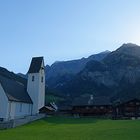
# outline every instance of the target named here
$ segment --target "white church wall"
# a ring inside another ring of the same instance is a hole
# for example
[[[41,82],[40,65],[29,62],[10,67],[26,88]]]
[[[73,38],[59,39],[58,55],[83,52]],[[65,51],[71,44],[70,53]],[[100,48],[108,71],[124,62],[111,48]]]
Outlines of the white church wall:
[[[19,102],[11,102],[11,108],[10,115],[10,119],[14,119],[19,118],[26,116],[28,116],[32,114],[32,104],[30,104]]]
[[[42,108],[45,105],[45,72],[44,69],[42,70],[41,68],[39,72],[39,75],[41,75],[39,76],[40,79],[39,80],[40,80],[40,83],[39,83],[39,91],[40,93],[39,94],[41,95],[39,96],[39,108]],[[42,62],[42,66],[41,67],[44,68],[44,63]],[[42,79],[43,78],[43,79]],[[43,81],[42,81],[43,80]]]
[[[27,90],[29,94],[29,95],[31,98],[33,102],[33,108],[32,112],[33,114],[37,114],[39,112],[38,107],[38,103],[39,99],[38,101],[39,95],[38,93],[40,88],[39,86],[40,78],[38,73],[34,73],[32,74],[28,74],[28,81]],[[32,81],[32,77],[34,76],[34,81]]]
[[[39,109],[43,107],[45,103],[45,77],[44,66],[44,62],[42,62],[42,65],[40,70],[39,73],[29,73],[28,76],[28,81],[27,90],[33,102],[33,114],[35,114],[39,113]],[[32,79],[33,77],[34,75],[34,80]]]
[[[8,99],[0,83],[0,100],[1,98],[0,103],[0,118],[4,118],[2,119],[6,120],[8,119]]]
[[[31,115],[32,108],[32,104],[22,103],[14,103],[16,104],[15,113],[15,117],[26,116]]]
[[[10,120],[15,118],[15,102],[11,101],[9,101],[9,105],[8,110],[9,113],[8,118]]]

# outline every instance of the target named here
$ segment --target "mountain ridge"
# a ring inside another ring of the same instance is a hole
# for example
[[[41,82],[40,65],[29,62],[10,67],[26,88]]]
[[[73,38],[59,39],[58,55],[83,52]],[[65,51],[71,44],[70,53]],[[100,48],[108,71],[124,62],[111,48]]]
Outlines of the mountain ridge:
[[[49,75],[49,71],[53,68],[52,76],[46,78],[47,87],[48,91],[52,93],[56,96],[61,96],[67,99],[72,99],[80,96],[87,95],[93,95],[96,97],[106,96],[112,99],[122,98],[124,97],[128,98],[132,96],[140,96],[139,88],[140,80],[140,46],[130,43],[125,43],[117,49],[116,50],[111,52],[107,52],[103,58],[99,60],[93,59],[94,58],[98,58],[94,56],[96,55],[92,55],[87,58],[78,59],[79,60],[65,61],[54,63],[51,68],[51,66],[46,65],[46,74]],[[80,70],[72,72],[73,68],[72,66],[71,68],[71,62],[73,65],[73,61],[76,66],[77,66],[77,61],[80,65],[84,64],[84,66],[80,67]],[[85,62],[87,63],[79,63],[81,62],[85,61],[85,59],[89,59]],[[55,70],[58,70],[58,74],[57,71],[55,74]],[[67,70],[68,68],[68,71],[64,71]]]
[[[138,86],[140,82],[140,55],[139,57],[140,51],[140,47],[137,45],[132,44],[128,43],[129,44],[123,44],[121,47],[110,53],[101,61],[89,61],[83,70],[78,73],[72,80],[68,82],[63,85],[59,86],[55,89],[59,94],[63,94],[70,95],[74,97],[80,96],[86,94],[92,94],[95,96],[107,96],[111,98],[118,98],[122,96],[133,96],[140,95],[140,93],[138,89]]]
[[[63,81],[69,81],[71,78],[72,77],[78,73],[85,67],[86,63],[90,61],[91,60],[93,60],[100,61],[110,53],[110,51],[105,51],[103,52],[89,56],[90,57],[78,59],[76,60],[62,61],[55,63],[54,62],[51,66],[47,65],[46,66],[46,81],[47,85],[51,87],[52,88],[57,86],[59,84],[64,82],[60,82]]]

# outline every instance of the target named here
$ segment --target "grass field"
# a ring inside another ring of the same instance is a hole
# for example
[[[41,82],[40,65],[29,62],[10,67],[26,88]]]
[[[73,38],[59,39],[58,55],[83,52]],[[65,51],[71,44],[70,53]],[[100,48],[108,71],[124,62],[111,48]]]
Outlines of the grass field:
[[[5,130],[0,130],[0,140],[140,140],[140,121],[138,120],[105,120],[89,118],[63,118],[59,117],[57,118],[51,117],[53,118],[49,118],[41,120],[22,126],[13,129]]]

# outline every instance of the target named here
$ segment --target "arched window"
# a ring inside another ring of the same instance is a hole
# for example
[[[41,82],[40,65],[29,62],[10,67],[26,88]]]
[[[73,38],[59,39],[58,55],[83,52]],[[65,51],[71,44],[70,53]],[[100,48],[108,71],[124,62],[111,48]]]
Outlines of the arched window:
[[[18,111],[22,112],[22,103],[20,103],[20,109],[19,107],[20,110]]]
[[[32,75],[32,81],[36,80],[35,79],[34,75],[33,77]]]
[[[43,83],[43,75],[41,78],[41,82]]]

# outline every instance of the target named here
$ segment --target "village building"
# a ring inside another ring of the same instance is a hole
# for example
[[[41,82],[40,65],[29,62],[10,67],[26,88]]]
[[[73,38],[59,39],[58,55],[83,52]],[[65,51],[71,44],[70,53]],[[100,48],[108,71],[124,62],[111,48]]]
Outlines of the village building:
[[[112,101],[111,102],[110,98],[104,97],[94,97],[91,95],[89,99],[89,96],[76,98],[73,103],[71,113],[75,116],[88,116],[105,117],[109,117],[113,119],[136,119],[140,118],[140,99],[139,97],[123,98]]]
[[[57,105],[53,102],[51,102],[41,108],[39,111],[41,113],[49,115],[54,115],[57,111],[58,110]]]
[[[27,84],[26,85],[21,82],[15,80],[11,78],[1,75],[0,76],[0,120],[3,121],[7,121],[15,119],[25,117],[23,116],[28,116],[35,115],[39,113],[39,109],[43,107],[45,102],[45,76],[44,65],[44,61],[43,57],[34,57],[31,62],[29,70],[27,74],[28,74]]]
[[[133,98],[121,99],[114,101],[113,106],[113,118],[116,119],[125,119],[136,118],[134,119],[140,118],[140,99],[138,96],[137,98],[131,97]]]
[[[83,116],[110,116],[112,113],[112,105],[109,98],[105,97],[93,97],[93,95],[85,97],[82,97],[75,99],[72,106],[73,106],[72,109],[72,115]]]

